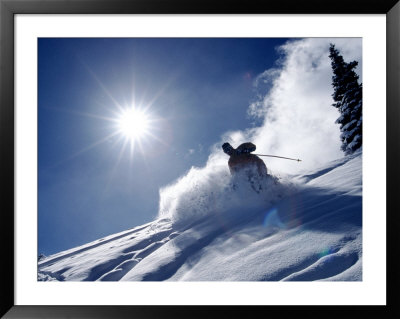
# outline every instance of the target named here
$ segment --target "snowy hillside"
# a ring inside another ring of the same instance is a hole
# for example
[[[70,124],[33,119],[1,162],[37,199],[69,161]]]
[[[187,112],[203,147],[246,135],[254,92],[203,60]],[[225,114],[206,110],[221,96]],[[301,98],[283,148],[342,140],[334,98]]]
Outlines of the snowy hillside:
[[[186,178],[192,182],[185,182],[180,192],[176,193],[176,185],[169,193],[167,188],[161,197],[159,218],[153,222],[41,259],[38,265],[38,280],[77,281],[227,281],[362,281],[362,153],[359,151],[352,155],[329,163],[323,167],[297,175],[279,176],[278,184],[272,182],[258,195],[245,184],[232,181],[225,166],[216,174],[200,175],[190,171]],[[197,183],[196,176],[202,176],[202,180]]]

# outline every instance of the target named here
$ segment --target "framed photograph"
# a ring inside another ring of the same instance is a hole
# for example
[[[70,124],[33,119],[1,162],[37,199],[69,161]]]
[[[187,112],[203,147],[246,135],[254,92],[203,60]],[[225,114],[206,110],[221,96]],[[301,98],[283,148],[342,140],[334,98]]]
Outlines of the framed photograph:
[[[94,317],[98,318],[230,316],[264,310],[273,315],[319,316],[328,310],[340,316],[373,313],[384,318],[400,313],[395,301],[396,201],[398,115],[399,95],[399,1],[329,1],[316,5],[311,1],[260,4],[254,1],[232,4],[174,1],[14,1],[1,1],[1,154],[3,193],[3,230],[2,287],[1,315],[7,318]]]

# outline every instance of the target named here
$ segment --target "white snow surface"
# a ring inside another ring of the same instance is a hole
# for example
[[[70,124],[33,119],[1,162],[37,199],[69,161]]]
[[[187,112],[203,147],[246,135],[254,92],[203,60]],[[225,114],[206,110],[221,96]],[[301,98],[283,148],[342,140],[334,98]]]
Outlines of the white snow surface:
[[[46,257],[38,262],[38,281],[362,281],[362,150],[354,154],[331,162],[322,167],[296,175],[277,176],[277,182],[272,180],[265,183],[260,193],[254,192],[246,181],[232,180],[226,167],[203,172],[194,169],[177,183],[163,190],[160,205],[159,218],[149,223]]]

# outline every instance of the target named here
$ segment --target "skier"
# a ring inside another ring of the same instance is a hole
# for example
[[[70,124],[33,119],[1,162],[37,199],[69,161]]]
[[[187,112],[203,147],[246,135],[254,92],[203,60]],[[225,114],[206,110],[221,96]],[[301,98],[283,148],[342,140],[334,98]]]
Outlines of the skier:
[[[232,176],[238,176],[239,174],[243,174],[246,176],[252,187],[257,193],[262,189],[260,181],[271,176],[268,173],[267,168],[265,164],[262,159],[255,155],[250,153],[256,151],[256,146],[252,143],[248,142],[242,144],[235,149],[228,143],[224,143],[222,146],[223,151],[230,156],[228,163],[229,168]]]

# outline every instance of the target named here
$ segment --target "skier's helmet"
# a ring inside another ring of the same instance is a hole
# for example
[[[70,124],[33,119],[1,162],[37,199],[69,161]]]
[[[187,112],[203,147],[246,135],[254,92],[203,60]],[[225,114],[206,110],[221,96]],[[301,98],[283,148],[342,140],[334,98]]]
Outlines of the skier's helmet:
[[[238,153],[243,153],[247,154],[255,151],[256,150],[256,146],[252,143],[251,142],[247,142],[242,144],[236,149]]]
[[[234,152],[234,148],[228,143],[224,143],[222,146],[223,151],[227,154],[230,155],[232,155]]]

